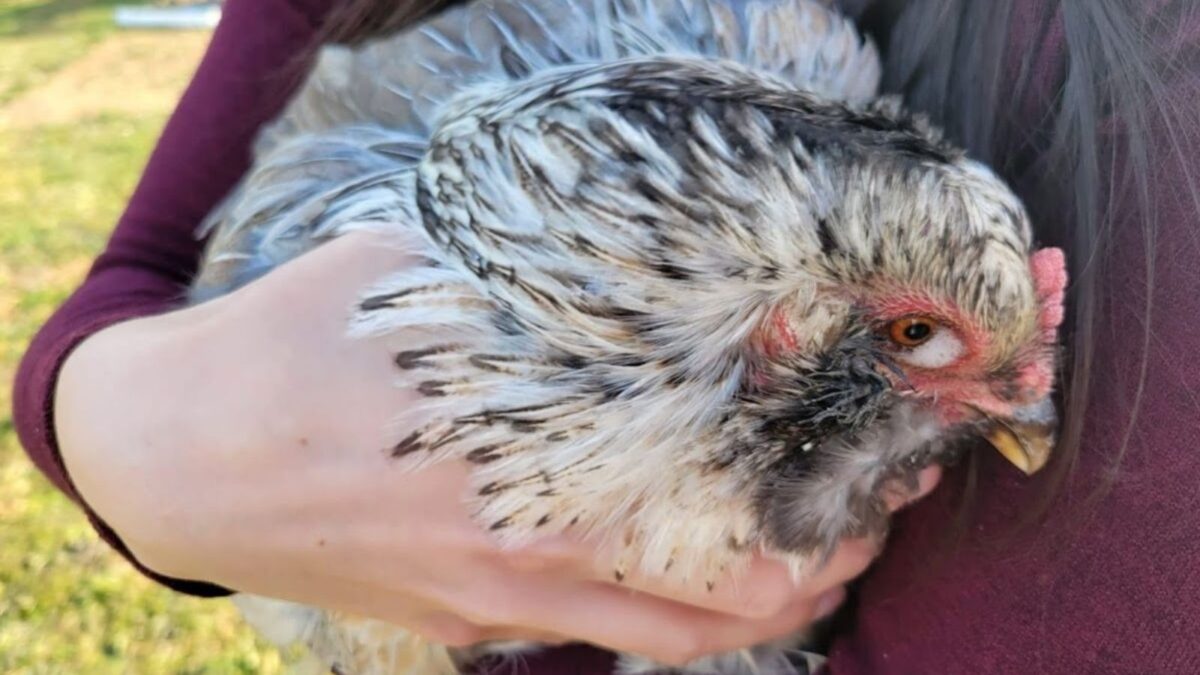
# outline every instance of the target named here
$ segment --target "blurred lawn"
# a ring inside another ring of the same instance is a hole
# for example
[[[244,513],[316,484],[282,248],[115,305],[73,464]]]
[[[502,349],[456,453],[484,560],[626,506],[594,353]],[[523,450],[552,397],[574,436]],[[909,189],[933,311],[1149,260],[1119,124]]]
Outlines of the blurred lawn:
[[[147,582],[99,542],[79,512],[33,469],[18,446],[10,414],[10,384],[19,356],[35,330],[78,283],[113,224],[170,109],[170,97],[142,105],[144,110],[105,112],[103,105],[81,105],[78,119],[48,123],[3,117],[46,87],[71,88],[60,79],[103,49],[119,54],[122,41],[139,41],[142,62],[129,65],[168,79],[172,97],[184,86],[204,41],[204,35],[123,33],[111,26],[113,0],[0,0],[0,673],[272,673],[281,671],[278,655],[251,635],[225,601],[202,601],[174,594]],[[113,77],[112,98],[119,98],[138,81]],[[159,59],[146,44],[176,50],[172,59]],[[167,61],[175,71],[163,73]]]

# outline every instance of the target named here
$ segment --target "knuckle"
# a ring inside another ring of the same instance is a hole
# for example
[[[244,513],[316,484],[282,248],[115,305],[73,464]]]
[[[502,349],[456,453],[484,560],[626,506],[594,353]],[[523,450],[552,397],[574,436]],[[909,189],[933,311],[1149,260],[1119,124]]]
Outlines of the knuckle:
[[[670,644],[663,647],[661,654],[654,657],[668,665],[675,667],[682,667],[706,655],[709,650],[706,646],[706,642],[700,635],[690,632],[685,632],[676,637]]]
[[[501,542],[480,529],[472,527],[465,528],[446,528],[450,531],[442,535],[450,546],[467,554],[480,561],[489,563],[506,558],[508,554]]]
[[[675,651],[661,650],[646,655],[655,662],[669,667],[673,669],[687,666],[690,661]]]
[[[915,486],[906,485],[904,482],[893,479],[883,484],[880,489],[880,494],[885,506],[889,512],[894,512],[901,509],[911,501],[916,498]]]
[[[736,611],[737,615],[749,619],[765,619],[775,617],[789,606],[789,589],[777,589],[776,593],[760,593],[747,596],[739,601]]]
[[[487,631],[486,642],[499,642],[506,643],[506,647],[523,649],[530,646],[555,647],[569,643],[567,639],[557,635],[531,629],[526,629],[518,627],[506,627]]]
[[[536,641],[543,644],[554,647],[560,647],[571,643],[572,639],[556,634],[543,634],[536,635]]]
[[[502,559],[511,571],[533,574],[543,574],[553,571],[562,565],[561,561],[542,552],[523,549],[504,554]]]
[[[496,581],[484,587],[478,588],[468,596],[461,598],[457,604],[462,608],[462,613],[470,620],[480,624],[492,626],[520,624],[521,606],[521,599],[508,592],[502,581]]]
[[[882,540],[870,537],[851,540],[843,543],[844,551],[844,565],[848,568],[867,568],[882,551]]]
[[[460,619],[445,617],[424,622],[417,626],[414,631],[429,641],[451,647],[461,648],[471,646],[480,642],[484,639],[484,633],[480,628]]]
[[[582,560],[590,560],[589,556],[582,556],[578,546],[572,546],[569,542],[558,540],[545,540],[540,542],[516,549],[502,552],[500,556],[511,569],[522,572],[538,574],[564,571],[579,567]]]

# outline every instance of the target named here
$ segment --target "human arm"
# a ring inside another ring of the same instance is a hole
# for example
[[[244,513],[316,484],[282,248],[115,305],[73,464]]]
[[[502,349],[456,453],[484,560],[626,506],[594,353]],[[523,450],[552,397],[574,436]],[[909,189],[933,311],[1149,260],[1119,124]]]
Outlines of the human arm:
[[[160,313],[181,305],[182,291],[195,269],[202,245],[193,234],[202,218],[238,180],[248,164],[251,143],[258,126],[282,106],[297,75],[298,58],[315,31],[324,2],[292,0],[232,0],[223,7],[223,19],[192,82],[167,125],[138,186],[113,235],[83,283],[42,328],[26,352],[14,382],[14,425],[32,460],[60,490],[85,508],[94,526],[109,543],[128,556],[120,539],[85,505],[62,464],[55,435],[52,402],[61,365],[75,347],[97,331],[128,319]],[[148,574],[180,590],[205,595],[223,593],[214,586],[166,579],[142,568]]]
[[[55,406],[65,462],[81,491],[147,566],[179,578],[205,578],[236,589],[389,620],[448,644],[467,644],[486,639],[582,640],[675,662],[705,653],[728,650],[796,630],[840,598],[840,586],[867,566],[876,549],[869,541],[846,542],[826,569],[800,587],[793,587],[784,566],[760,561],[738,585],[724,578],[713,591],[676,587],[633,575],[618,586],[594,548],[586,542],[553,539],[518,551],[501,550],[491,536],[468,519],[464,504],[466,466],[450,462],[407,474],[388,459],[388,422],[418,395],[393,386],[390,349],[382,342],[345,338],[346,314],[363,286],[409,262],[404,252],[370,235],[354,234],[332,242],[228,296],[189,309],[123,323],[100,332],[73,353],[64,369]]]
[[[245,307],[245,297],[258,298],[260,310],[272,307],[258,292],[267,287],[286,297],[297,288],[277,285],[303,267],[296,267],[230,302],[176,312],[198,249],[190,236],[195,223],[224,190],[204,187],[214,173],[235,180],[246,159],[206,133],[205,119],[217,130],[229,127],[246,131],[234,145],[244,147],[255,126],[242,123],[259,116],[257,109],[229,120],[221,116],[221,99],[238,100],[231,89],[216,86],[212,97],[183,106],[198,116],[190,125],[174,120],[167,134],[183,134],[184,151],[160,148],[131,209],[92,278],[116,279],[117,289],[92,283],[64,310],[71,325],[73,310],[96,321],[79,323],[61,350],[51,349],[54,358],[42,359],[36,346],[30,361],[51,369],[43,395],[30,395],[40,403],[40,431],[50,450],[50,467],[63,487],[90,506],[98,526],[134,560],[174,577],[212,579],[231,587],[306,600],[401,619],[400,610],[412,607],[391,594],[371,592],[371,606],[358,605],[346,587],[328,588],[276,572],[298,568],[300,560],[271,552],[263,534],[285,532],[288,522],[269,509],[295,506],[294,496],[271,492],[277,472],[255,472],[231,459],[230,448],[266,453],[258,458],[265,464],[294,469],[297,460],[275,452],[294,449],[287,434],[250,435],[254,423],[273,419],[292,387],[245,397],[246,362],[276,367],[281,336],[304,335],[321,319],[340,326],[345,297],[305,308],[325,307],[265,344],[261,321],[270,311],[221,312],[220,308]],[[572,549],[564,575],[574,587],[547,585],[546,574],[527,573],[528,589],[540,589],[544,603],[495,602],[485,611],[455,605],[455,614],[464,614],[469,631],[495,629],[506,617],[528,628],[570,626],[581,635],[612,646],[650,652],[663,647],[668,658],[700,649],[721,649],[724,643],[705,637],[750,642],[764,633],[786,632],[811,618],[818,608],[816,586],[795,593],[774,570],[763,584],[746,583],[739,598],[726,594],[733,584],[721,584],[719,593],[695,595],[652,587],[650,581],[630,578],[626,585],[719,610],[704,614],[652,597],[630,602],[625,591],[595,577],[590,549]],[[361,513],[346,493],[369,494],[365,475],[334,498],[347,512],[311,507],[325,525],[342,533],[356,527],[338,517]],[[378,480],[378,446],[355,440],[354,432],[377,428],[369,406],[360,406],[363,422],[328,443],[362,451]],[[644,619],[639,623],[613,620],[613,615],[577,601],[592,591]],[[837,573],[821,583],[831,589],[869,558],[870,547],[858,543],[846,565],[833,565]],[[394,538],[380,559],[361,568],[376,576],[398,552],[413,558],[411,539]],[[453,591],[475,598],[508,586],[498,582],[485,588],[443,579]],[[259,339],[257,352],[239,348],[214,352],[223,337]],[[171,580],[174,587],[199,593],[220,593],[220,587]],[[305,422],[320,421],[333,406],[309,404]],[[314,369],[311,391],[331,395],[322,371]],[[253,82],[241,65],[228,63],[219,73]],[[503,562],[498,555],[464,577],[477,578]],[[299,480],[280,489],[299,490],[304,497],[321,495]],[[243,498],[206,501],[226,490],[246,489]],[[163,151],[170,155],[173,178],[161,183]],[[267,519],[271,527],[232,528],[257,516]],[[645,648],[608,632],[615,628],[630,637],[656,642]],[[426,541],[427,561],[453,559],[432,554],[445,549]],[[294,385],[292,370],[263,386]],[[420,491],[402,492],[389,482],[391,496],[418,499]],[[309,538],[282,536],[281,545],[305,546]],[[145,199],[163,200],[147,213],[138,210]],[[330,352],[314,349],[311,364],[330,357]],[[342,572],[347,568],[319,563],[318,570]],[[327,270],[366,269],[358,266],[331,265]],[[573,627],[589,617],[595,629]],[[364,280],[338,274],[340,281],[360,283]],[[340,364],[336,370],[348,375],[358,371]],[[334,247],[320,253],[308,262],[339,251]],[[366,549],[352,545],[340,548],[360,554]],[[430,477],[421,487],[445,485]],[[44,407],[52,393],[55,400],[53,412]],[[243,405],[220,409],[231,400],[241,400]],[[227,22],[241,15],[227,7]],[[562,612],[587,615],[567,621]],[[538,557],[533,563],[540,571],[547,563]],[[735,621],[746,614],[762,621]],[[327,291],[334,286],[317,283],[316,290]],[[453,532],[451,524],[430,531]],[[556,603],[559,613],[541,611]],[[470,545],[490,546],[478,538]],[[214,330],[214,323],[234,330]],[[417,584],[426,593],[432,584]],[[382,396],[390,405],[402,403]],[[192,419],[197,410],[209,413]]]

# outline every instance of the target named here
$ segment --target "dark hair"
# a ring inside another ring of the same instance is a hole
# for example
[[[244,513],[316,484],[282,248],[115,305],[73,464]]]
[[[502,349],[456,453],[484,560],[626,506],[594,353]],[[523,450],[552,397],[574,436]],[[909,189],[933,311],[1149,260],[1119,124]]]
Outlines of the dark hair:
[[[1056,460],[1049,469],[1041,508],[1029,508],[1031,514],[1043,514],[1078,463],[1085,413],[1096,378],[1092,368],[1104,300],[1099,283],[1108,272],[1114,218],[1141,223],[1146,260],[1144,281],[1148,291],[1154,276],[1158,209],[1150,185],[1154,166],[1187,166],[1188,133],[1197,126],[1196,112],[1177,103],[1188,100],[1169,90],[1166,78],[1181,66],[1163,45],[1169,25],[1183,25],[1182,14],[1200,9],[1185,0],[1155,4],[1141,0],[987,0],[873,0],[859,18],[862,25],[878,41],[885,56],[884,89],[902,94],[908,107],[926,113],[954,140],[1013,184],[1031,212],[1039,241],[1066,249],[1072,278],[1065,329],[1066,359],[1063,376],[1064,412]],[[1140,371],[1123,437],[1093,495],[1096,499],[1105,493],[1126,451],[1137,418],[1152,339],[1153,292],[1147,292],[1138,342],[1130,347],[1140,351]],[[1055,69],[1045,118],[1031,129],[1027,115],[1013,109],[1013,102],[1026,101],[1047,67]],[[1012,53],[1012,29],[1019,25],[1029,37],[1021,54]],[[1001,78],[1004,64],[1017,65],[1018,80],[1007,88]],[[1065,53],[1060,63],[1047,63],[1044,49],[1060,46]],[[1200,192],[1189,178],[1186,191],[1194,204],[1200,204]]]
[[[884,90],[901,94],[909,108],[926,113],[953,140],[1007,179],[1022,196],[1032,214],[1039,242],[1066,248],[1072,278],[1065,338],[1068,348],[1063,378],[1064,412],[1059,446],[1048,474],[1044,505],[1028,511],[1041,514],[1078,462],[1084,415],[1093,383],[1092,366],[1102,302],[1098,281],[1107,273],[1115,201],[1120,197],[1134,197],[1121,216],[1142,223],[1147,287],[1153,278],[1157,210],[1150,187],[1152,166],[1187,163],[1186,133],[1196,126],[1195,111],[1178,106],[1164,79],[1177,65],[1166,49],[1155,49],[1156,40],[1186,12],[1200,9],[1191,1],[1099,0],[842,0],[835,2],[878,42],[884,57]],[[352,43],[395,32],[463,0],[351,0],[326,25],[321,40]],[[1021,126],[1011,102],[1026,101],[1032,89],[1045,81],[1045,68],[1058,68],[1046,115],[1036,127]],[[1116,470],[1135,424],[1150,344],[1153,294],[1147,292],[1140,341],[1142,370],[1124,438],[1109,467]],[[1046,62],[1045,44],[1062,45],[1066,53],[1061,63]],[[1013,52],[1014,26],[1029,37],[1020,55]],[[1018,65],[1016,83],[1005,86],[1006,64]],[[1189,179],[1187,196],[1200,206],[1200,189]]]

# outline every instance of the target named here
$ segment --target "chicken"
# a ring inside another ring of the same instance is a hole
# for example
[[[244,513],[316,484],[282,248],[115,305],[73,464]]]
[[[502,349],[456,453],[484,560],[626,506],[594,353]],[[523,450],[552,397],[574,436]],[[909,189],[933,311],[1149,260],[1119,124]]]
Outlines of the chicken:
[[[209,249],[192,294],[197,302],[228,292],[333,236],[363,228],[418,237],[423,263],[365,289],[349,329],[355,336],[397,335],[396,371],[425,398],[418,410],[398,414],[394,460],[414,468],[454,457],[474,464],[474,514],[504,543],[567,530],[607,538],[624,551],[615,576],[634,568],[700,585],[758,553],[781,559],[802,577],[845,536],[881,536],[888,525],[882,489],[952,455],[964,439],[985,436],[1022,471],[1035,472],[1050,456],[1056,419],[1050,399],[1066,275],[1060,250],[1034,249],[1029,220],[1018,198],[994,175],[889,99],[878,100],[878,53],[846,19],[812,0],[494,0],[469,3],[407,32],[354,48],[327,47],[295,99],[259,139],[253,171],[206,225]],[[248,618],[279,640],[306,642],[325,666],[348,675],[450,672],[468,655],[423,642],[401,628],[258,598],[239,600]],[[691,672],[788,672],[780,644],[697,662]]]

